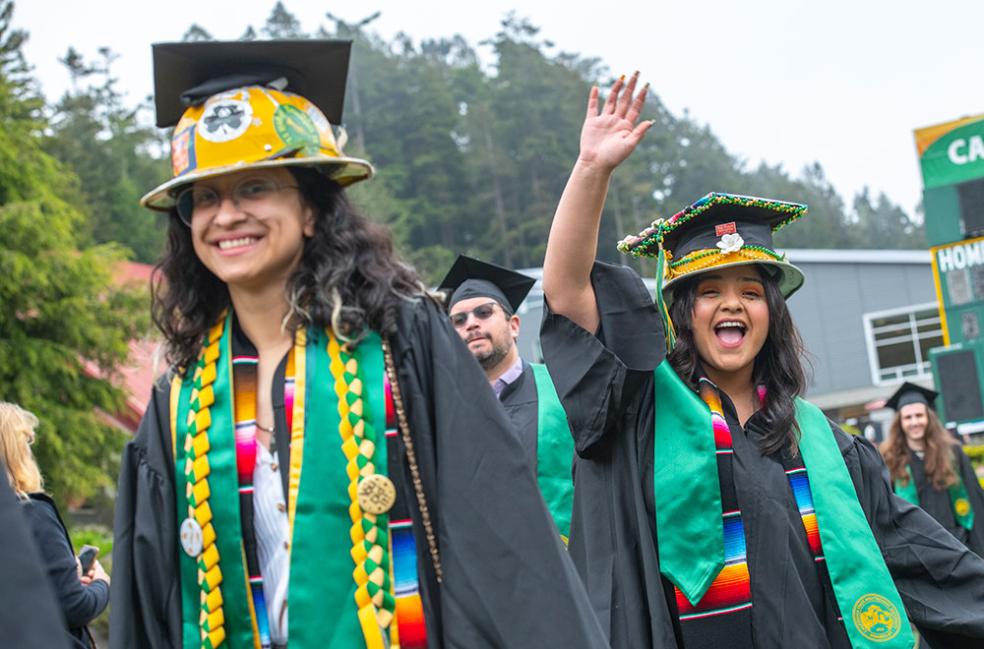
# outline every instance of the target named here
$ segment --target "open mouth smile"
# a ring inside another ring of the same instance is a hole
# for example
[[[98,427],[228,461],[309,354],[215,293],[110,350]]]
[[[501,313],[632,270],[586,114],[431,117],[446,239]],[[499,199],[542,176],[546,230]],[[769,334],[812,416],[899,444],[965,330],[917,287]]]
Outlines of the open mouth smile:
[[[744,339],[747,329],[747,325],[739,320],[726,320],[715,324],[714,330],[718,343],[723,347],[727,349],[734,349],[740,347]]]

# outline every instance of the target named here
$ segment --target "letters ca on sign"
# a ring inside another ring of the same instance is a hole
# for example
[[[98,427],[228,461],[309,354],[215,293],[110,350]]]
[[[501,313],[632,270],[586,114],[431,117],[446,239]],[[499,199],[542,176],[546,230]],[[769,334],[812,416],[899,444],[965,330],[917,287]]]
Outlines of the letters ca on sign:
[[[954,165],[964,165],[975,161],[984,159],[984,138],[980,135],[974,135],[967,138],[958,138],[953,140],[949,145],[947,149],[948,158]]]
[[[975,266],[984,265],[984,239],[937,250],[937,262],[940,273],[944,273],[955,270],[960,270]]]

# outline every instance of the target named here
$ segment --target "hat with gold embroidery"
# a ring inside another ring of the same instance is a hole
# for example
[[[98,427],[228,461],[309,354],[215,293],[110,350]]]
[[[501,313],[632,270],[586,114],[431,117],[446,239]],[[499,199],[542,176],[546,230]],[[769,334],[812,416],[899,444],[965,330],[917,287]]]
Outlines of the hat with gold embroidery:
[[[346,156],[342,151],[344,136],[336,137],[331,125],[340,123],[351,45],[351,41],[307,39],[294,41],[257,41],[162,43],[153,45],[157,126],[175,126],[171,140],[172,178],[142,197],[140,205],[165,211],[173,207],[177,191],[194,181],[251,168],[302,166],[317,168],[343,187],[370,177],[374,170],[368,161]]]
[[[788,297],[801,287],[804,281],[803,273],[774,249],[773,234],[785,225],[807,214],[807,206],[797,203],[724,193],[710,193],[670,218],[658,220],[637,235],[627,237],[617,244],[620,251],[635,256],[657,258],[657,282],[661,289],[655,298],[668,324],[668,307],[673,298],[673,287],[683,278],[725,267],[752,264],[761,265],[776,278],[783,296]],[[672,327],[667,327],[668,334],[672,339]]]

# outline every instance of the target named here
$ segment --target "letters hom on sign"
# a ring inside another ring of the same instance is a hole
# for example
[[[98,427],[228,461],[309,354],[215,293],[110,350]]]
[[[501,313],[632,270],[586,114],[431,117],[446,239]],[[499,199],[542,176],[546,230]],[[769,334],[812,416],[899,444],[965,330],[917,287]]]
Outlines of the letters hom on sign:
[[[940,272],[945,273],[954,270],[959,270],[975,266],[984,265],[984,239],[968,243],[944,248],[937,249],[937,264]]]

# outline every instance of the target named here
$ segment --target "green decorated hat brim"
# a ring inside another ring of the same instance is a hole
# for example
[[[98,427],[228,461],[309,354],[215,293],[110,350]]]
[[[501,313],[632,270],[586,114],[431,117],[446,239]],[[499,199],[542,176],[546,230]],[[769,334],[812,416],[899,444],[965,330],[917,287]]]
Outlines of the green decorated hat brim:
[[[778,283],[781,294],[787,299],[805,283],[805,277],[801,270],[787,261],[753,260],[744,259],[721,264],[680,275],[664,283],[662,289],[663,299],[668,309],[673,301],[673,288],[687,279],[710,272],[718,271],[724,268],[746,265],[761,265],[767,267],[768,271],[778,272]]]

